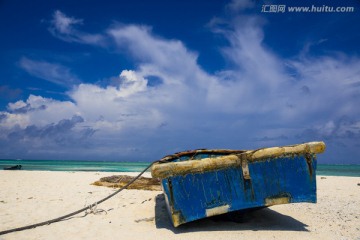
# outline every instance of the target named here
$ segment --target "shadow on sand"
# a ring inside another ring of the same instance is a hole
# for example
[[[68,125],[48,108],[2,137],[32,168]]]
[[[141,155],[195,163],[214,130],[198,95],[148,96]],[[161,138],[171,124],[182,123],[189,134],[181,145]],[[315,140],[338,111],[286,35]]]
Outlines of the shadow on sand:
[[[263,208],[251,211],[235,212],[187,223],[176,228],[172,224],[167,212],[165,200],[163,193],[156,196],[155,215],[156,228],[166,228],[177,234],[192,232],[207,231],[237,231],[242,230],[265,231],[307,231],[307,225],[291,217],[279,213],[268,208]]]

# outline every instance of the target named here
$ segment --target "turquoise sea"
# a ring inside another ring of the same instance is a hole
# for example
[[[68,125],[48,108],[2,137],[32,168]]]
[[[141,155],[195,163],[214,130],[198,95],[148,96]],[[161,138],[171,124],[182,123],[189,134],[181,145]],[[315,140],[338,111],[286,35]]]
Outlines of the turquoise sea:
[[[151,163],[145,162],[122,162],[100,161],[85,161],[63,160],[0,160],[0,170],[6,167],[17,165],[22,165],[22,170],[33,170],[56,171],[86,171],[109,172],[139,172],[146,168]]]
[[[22,165],[22,170],[33,170],[56,171],[90,171],[113,172],[139,172],[146,168],[150,163],[148,162],[121,162],[99,161],[86,161],[52,160],[10,160],[4,159],[0,161],[0,170],[6,167],[17,165]],[[340,176],[353,176],[360,177],[360,165],[337,165],[317,164],[317,175]]]

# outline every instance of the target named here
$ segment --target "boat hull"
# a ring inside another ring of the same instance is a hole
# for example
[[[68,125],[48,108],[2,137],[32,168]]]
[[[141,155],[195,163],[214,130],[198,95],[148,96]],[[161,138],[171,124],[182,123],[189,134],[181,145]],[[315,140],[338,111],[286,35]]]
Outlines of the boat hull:
[[[316,166],[316,159],[311,159],[310,165],[303,155],[291,158],[287,157],[283,158],[271,159],[265,161],[250,163],[248,167],[251,174],[251,179],[244,179],[242,167],[224,169],[210,172],[190,174],[183,176],[173,176],[162,180],[162,185],[172,222],[175,227],[181,224],[199,219],[234,211],[245,209],[269,206],[279,204],[303,202],[316,203],[316,178],[315,174]]]
[[[316,203],[316,154],[309,152],[290,154],[285,154],[274,157],[264,157],[251,161],[243,161],[239,164],[230,164],[229,167],[223,166],[204,171],[197,170],[189,173],[167,174],[171,169],[175,169],[174,166],[163,172],[161,183],[164,193],[168,210],[173,224],[175,227],[188,222],[229,212],[253,208],[266,207],[279,204],[306,202]],[[188,164],[193,160],[191,156],[185,156],[176,160],[183,164]],[[195,159],[199,160],[210,161],[209,154],[197,154]],[[219,158],[222,163],[226,160],[226,156]],[[153,175],[159,174],[154,170]]]

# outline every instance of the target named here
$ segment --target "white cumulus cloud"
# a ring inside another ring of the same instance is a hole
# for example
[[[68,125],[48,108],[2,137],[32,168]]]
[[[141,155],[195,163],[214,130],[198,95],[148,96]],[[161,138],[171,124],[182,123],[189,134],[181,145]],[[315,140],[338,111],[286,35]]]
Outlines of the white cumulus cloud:
[[[229,20],[223,19],[211,22],[211,27],[216,34],[220,34],[228,41],[228,45],[220,50],[233,67],[212,74],[208,73],[198,64],[198,53],[187,48],[183,42],[158,36],[147,26],[130,24],[114,25],[102,33],[90,34],[78,31],[76,26],[85,22],[56,11],[54,15],[53,29],[55,36],[66,41],[100,46],[104,46],[103,38],[113,42],[117,53],[127,53],[137,64],[135,69],[119,69],[119,76],[113,77],[113,84],[105,86],[87,83],[76,84],[66,93],[71,101],[61,101],[32,95],[25,101],[10,103],[7,111],[0,113],[1,128],[6,129],[1,136],[0,141],[6,142],[9,135],[20,146],[33,133],[38,144],[48,146],[49,138],[53,138],[51,149],[56,150],[56,144],[63,150],[70,147],[64,143],[66,139],[79,147],[71,149],[73,155],[136,160],[148,160],[149,156],[160,157],[165,154],[192,148],[250,148],[295,143],[307,140],[328,140],[332,145],[351,144],[351,140],[359,138],[359,96],[360,58],[345,55],[311,56],[311,51],[289,59],[282,58],[268,48],[264,42],[263,19],[256,16],[239,15]],[[251,6],[250,1],[242,5],[237,1],[232,1],[232,8],[243,9]],[[46,74],[40,71],[35,71],[36,67],[28,68],[28,72],[40,77]],[[26,65],[43,65],[32,60],[25,60]],[[99,37],[99,41],[87,41],[85,36]],[[23,146],[24,155],[31,152],[31,146]],[[150,84],[153,78],[161,80],[154,86]],[[333,159],[344,151],[337,147],[338,153]],[[64,130],[64,134],[56,133]]]

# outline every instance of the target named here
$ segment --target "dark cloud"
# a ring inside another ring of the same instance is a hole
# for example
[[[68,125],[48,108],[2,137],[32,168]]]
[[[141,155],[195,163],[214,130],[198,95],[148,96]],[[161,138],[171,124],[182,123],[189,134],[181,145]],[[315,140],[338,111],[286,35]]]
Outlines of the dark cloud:
[[[331,122],[331,126],[325,126],[321,128],[308,128],[304,130],[301,134],[297,135],[297,138],[304,139],[323,139],[332,141],[337,139],[360,140],[360,128],[355,124],[358,122],[345,116],[337,120]]]
[[[27,104],[23,107],[22,107],[14,109],[10,109],[9,112],[12,113],[19,114],[23,114],[33,111],[40,110],[44,110],[48,107],[46,105],[42,105],[38,107],[35,108],[30,105],[31,104]]]
[[[305,85],[303,86],[302,86],[301,90],[303,94],[310,95],[311,93],[311,91],[309,87]]]
[[[7,118],[7,115],[4,113],[0,112],[0,122],[1,122]]]
[[[60,146],[70,146],[75,143],[80,146],[82,140],[83,141],[90,137],[97,131],[89,127],[85,127],[79,131],[75,131],[74,129],[77,124],[85,121],[81,116],[74,116],[70,119],[64,119],[55,124],[51,124],[41,127],[34,125],[30,125],[23,129],[18,129],[11,131],[8,135],[8,140],[15,142],[23,142],[42,141],[45,147],[50,144],[54,144]]]
[[[356,88],[360,87],[360,81],[357,81],[348,85],[351,87]]]

